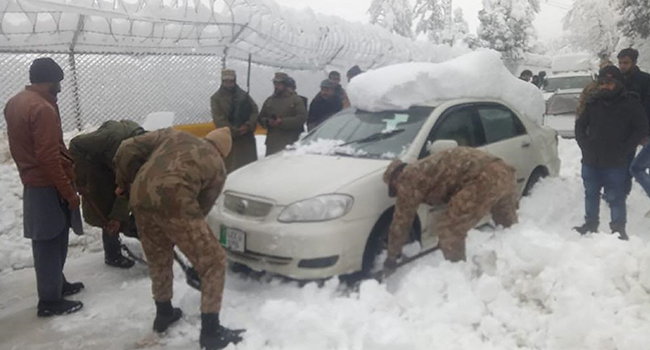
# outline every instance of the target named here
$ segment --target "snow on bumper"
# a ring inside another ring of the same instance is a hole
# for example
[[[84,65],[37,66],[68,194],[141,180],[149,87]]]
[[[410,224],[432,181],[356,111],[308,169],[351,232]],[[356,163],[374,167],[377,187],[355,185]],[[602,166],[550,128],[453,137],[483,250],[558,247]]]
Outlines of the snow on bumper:
[[[272,213],[262,222],[229,213],[213,210],[208,217],[208,224],[219,240],[222,227],[238,230],[245,233],[245,252],[238,252],[226,249],[229,260],[246,265],[254,270],[274,273],[296,279],[317,279],[355,272],[361,269],[362,258],[368,236],[376,220],[368,219],[349,221],[341,219],[323,222],[286,224],[276,221],[277,213]]]

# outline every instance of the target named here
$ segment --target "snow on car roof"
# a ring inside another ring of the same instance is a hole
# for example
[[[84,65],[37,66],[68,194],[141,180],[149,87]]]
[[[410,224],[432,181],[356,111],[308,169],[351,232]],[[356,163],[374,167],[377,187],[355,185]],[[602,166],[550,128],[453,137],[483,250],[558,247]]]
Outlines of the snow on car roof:
[[[569,54],[554,56],[552,64],[552,71],[557,73],[561,72],[582,71],[588,71],[593,69],[597,66],[593,56],[587,53],[577,53],[575,54]]]
[[[359,109],[373,112],[391,110],[405,110],[413,106],[425,106],[437,102],[464,99],[491,99],[503,101],[533,121],[540,123],[545,109],[545,104],[542,91],[532,84],[523,81],[513,76],[504,65],[498,52],[484,50],[470,53],[442,63],[408,63],[393,65],[366,72],[354,78],[348,86],[348,94],[353,105]]]
[[[572,71],[570,72],[563,72],[555,73],[551,75],[546,77],[546,79],[558,78],[567,77],[578,77],[589,76],[593,76],[593,72],[589,71]]]

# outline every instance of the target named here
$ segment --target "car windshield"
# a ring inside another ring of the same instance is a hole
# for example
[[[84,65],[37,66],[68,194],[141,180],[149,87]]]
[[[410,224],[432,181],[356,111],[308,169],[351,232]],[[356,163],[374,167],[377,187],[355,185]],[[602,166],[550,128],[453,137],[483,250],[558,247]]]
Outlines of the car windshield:
[[[347,109],[330,118],[304,138],[300,143],[316,142],[320,140],[336,140],[340,142],[340,146],[350,147],[356,152],[348,152],[348,156],[378,158],[394,158],[403,152],[411,143],[418,134],[423,124],[427,120],[434,108],[430,107],[413,107],[406,111],[395,111],[369,112],[351,109]]]
[[[549,115],[572,114],[575,114],[579,101],[580,94],[555,94],[547,101],[546,108],[546,114]]]
[[[579,89],[583,89],[594,80],[591,76],[567,76],[565,77],[551,77],[547,78],[544,87],[544,91],[549,92],[554,92],[558,90]]]

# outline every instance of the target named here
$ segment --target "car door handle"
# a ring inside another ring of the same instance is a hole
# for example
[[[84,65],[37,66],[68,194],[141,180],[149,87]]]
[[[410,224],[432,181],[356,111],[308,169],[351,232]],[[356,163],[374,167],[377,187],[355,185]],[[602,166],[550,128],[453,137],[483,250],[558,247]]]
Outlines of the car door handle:
[[[522,142],[521,148],[528,148],[532,145],[531,144],[530,142],[524,142],[523,144]]]

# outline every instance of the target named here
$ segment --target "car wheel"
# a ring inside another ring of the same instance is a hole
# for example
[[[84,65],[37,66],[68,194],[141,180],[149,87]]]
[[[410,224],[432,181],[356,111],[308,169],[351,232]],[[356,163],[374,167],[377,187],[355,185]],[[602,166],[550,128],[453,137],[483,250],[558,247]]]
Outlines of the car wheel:
[[[526,196],[530,196],[531,193],[533,189],[541,179],[545,178],[548,174],[546,170],[541,167],[537,167],[533,172],[529,178],[524,189],[523,195]]]

